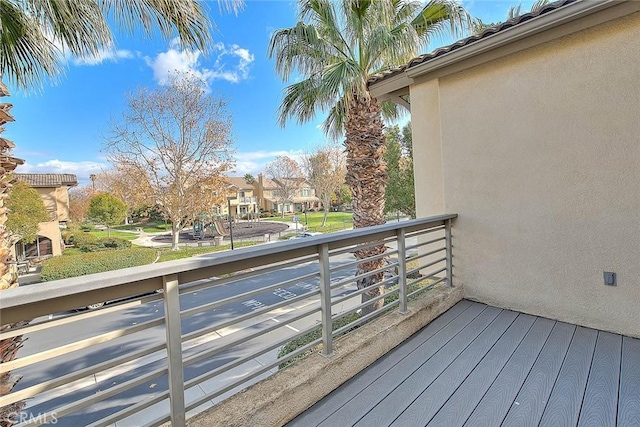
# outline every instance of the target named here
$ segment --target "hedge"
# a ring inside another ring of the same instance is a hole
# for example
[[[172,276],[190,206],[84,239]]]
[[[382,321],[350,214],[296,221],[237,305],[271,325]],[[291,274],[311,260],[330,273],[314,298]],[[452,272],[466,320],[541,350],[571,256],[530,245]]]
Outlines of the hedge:
[[[131,248],[132,245],[130,241],[118,238],[110,237],[97,239],[93,242],[89,243],[85,243],[79,246],[80,251],[85,252],[93,252],[109,250],[118,250]]]
[[[155,259],[155,250],[148,248],[135,248],[115,251],[92,252],[79,254],[54,257],[42,262],[41,281],[50,281],[90,274],[149,264]]]

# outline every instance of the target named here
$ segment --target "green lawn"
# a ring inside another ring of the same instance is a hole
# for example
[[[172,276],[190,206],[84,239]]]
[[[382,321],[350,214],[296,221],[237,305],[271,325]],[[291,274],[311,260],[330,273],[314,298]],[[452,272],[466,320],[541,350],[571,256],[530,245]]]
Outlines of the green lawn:
[[[230,244],[219,246],[188,247],[184,247],[177,251],[172,251],[168,248],[155,249],[161,252],[158,262],[161,262],[187,258],[197,255],[218,252],[230,249]],[[233,246],[236,248],[256,245],[257,243],[253,242],[235,242]]]
[[[137,239],[138,235],[133,233],[121,232],[112,229],[110,237],[115,238],[126,240],[132,240]],[[88,232],[98,238],[105,238],[109,237],[108,233],[108,231],[96,230],[97,231]]]
[[[329,212],[327,215],[327,222],[325,227],[321,227],[324,212],[313,212],[307,213],[306,218],[304,214],[300,213],[296,214],[298,218],[300,225],[306,226],[309,231],[328,233],[353,228],[353,218],[352,213],[342,212]],[[286,215],[285,218],[279,217],[273,217],[264,220],[286,222],[293,222],[293,219],[291,215]]]
[[[171,223],[166,224],[162,223],[157,224],[155,223],[149,223],[144,225],[138,224],[134,224],[122,225],[111,228],[113,229],[128,230],[135,231],[140,228],[142,228],[144,232],[151,233],[160,232],[171,231]]]

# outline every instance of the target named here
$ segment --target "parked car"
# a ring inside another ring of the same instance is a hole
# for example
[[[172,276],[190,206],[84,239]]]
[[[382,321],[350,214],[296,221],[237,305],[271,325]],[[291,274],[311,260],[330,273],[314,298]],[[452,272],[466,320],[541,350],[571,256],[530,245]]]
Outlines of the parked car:
[[[299,233],[295,236],[291,237],[291,239],[297,239],[302,238],[311,237],[323,234],[324,233],[318,232],[310,232],[307,231]]]

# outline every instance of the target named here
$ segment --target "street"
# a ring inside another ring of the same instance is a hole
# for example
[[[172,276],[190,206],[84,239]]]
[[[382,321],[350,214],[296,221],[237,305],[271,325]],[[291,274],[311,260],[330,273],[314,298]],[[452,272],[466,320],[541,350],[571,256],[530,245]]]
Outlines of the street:
[[[128,354],[133,351],[165,343],[164,325],[160,325],[149,329],[14,371],[24,376],[17,390]],[[111,313],[29,334],[23,348],[20,352],[21,357],[107,332],[164,317],[163,301],[159,300]],[[163,350],[93,376],[42,394],[28,400],[26,411],[34,415],[51,411],[56,408],[108,390],[112,387],[166,366],[166,351]],[[183,335],[319,289],[317,277],[309,280],[202,313],[181,320]],[[316,263],[306,263],[298,266],[284,269],[236,282],[182,295],[180,299],[181,311],[319,271]],[[164,375],[59,419],[56,425],[69,426],[87,425],[168,389],[168,376]],[[185,381],[187,381],[318,323],[320,317],[317,313],[219,353],[212,357],[184,368]],[[184,346],[184,358],[217,345],[217,341],[242,328],[257,330],[278,324],[295,310],[317,303],[320,297],[314,296],[281,308],[275,313],[270,313],[230,327],[221,329]],[[276,360],[279,347],[186,391],[187,403],[215,390],[232,379]],[[116,426],[138,426],[151,421],[168,412],[168,404],[166,400],[119,422]],[[332,283],[354,274],[355,268],[351,267],[332,274]],[[351,253],[332,257],[332,267],[354,260]],[[196,412],[203,410],[232,392],[228,392],[198,407]],[[352,292],[355,288],[355,283],[336,290],[336,294]],[[266,372],[251,381],[257,381],[270,373]],[[334,307],[334,312],[344,311],[342,307]],[[359,303],[359,298],[354,298],[352,305]]]

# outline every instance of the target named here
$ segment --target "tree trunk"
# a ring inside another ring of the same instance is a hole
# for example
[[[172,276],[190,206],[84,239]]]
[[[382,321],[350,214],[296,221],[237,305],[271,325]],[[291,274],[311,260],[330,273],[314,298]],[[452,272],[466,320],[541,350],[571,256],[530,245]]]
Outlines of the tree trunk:
[[[4,205],[9,193],[12,181],[11,173],[22,161],[11,156],[12,143],[7,140],[0,138],[0,157],[2,161],[0,168],[0,291],[18,286],[18,280],[17,268],[11,250],[14,243],[6,226],[7,216],[7,210]],[[0,363],[6,363],[15,359],[18,350],[22,347],[24,337],[20,336],[0,340]],[[25,406],[24,400],[0,408],[0,427],[11,427],[19,418],[19,414]],[[9,394],[22,376],[13,376],[10,372],[0,373],[0,397]],[[19,327],[26,326],[29,322],[25,321],[14,324],[0,325],[0,332]],[[4,85],[0,80],[0,96],[4,96],[9,94]],[[3,130],[4,122],[0,120],[0,134]]]
[[[346,182],[350,185],[353,195],[352,203],[353,207],[354,228],[360,228],[385,224],[385,187],[388,181],[386,166],[384,160],[385,144],[380,104],[375,99],[362,96],[353,95],[349,103],[348,115],[345,125],[346,136],[345,145],[347,153],[347,167]],[[372,288],[362,295],[362,303],[366,302],[381,295],[384,291],[384,287],[375,285],[383,280],[384,273],[380,272],[358,280],[357,285],[358,289]],[[382,258],[371,261],[365,261],[358,265],[357,276],[381,268],[386,261]],[[382,244],[373,247],[356,251],[355,255],[358,260],[382,254],[386,251],[386,247]],[[366,315],[384,306],[384,299],[381,299],[363,308],[362,314]]]
[[[178,251],[179,249],[179,236],[181,229],[182,228],[178,226],[181,225],[176,223],[177,222],[172,222],[172,245],[171,250],[174,251]]]

